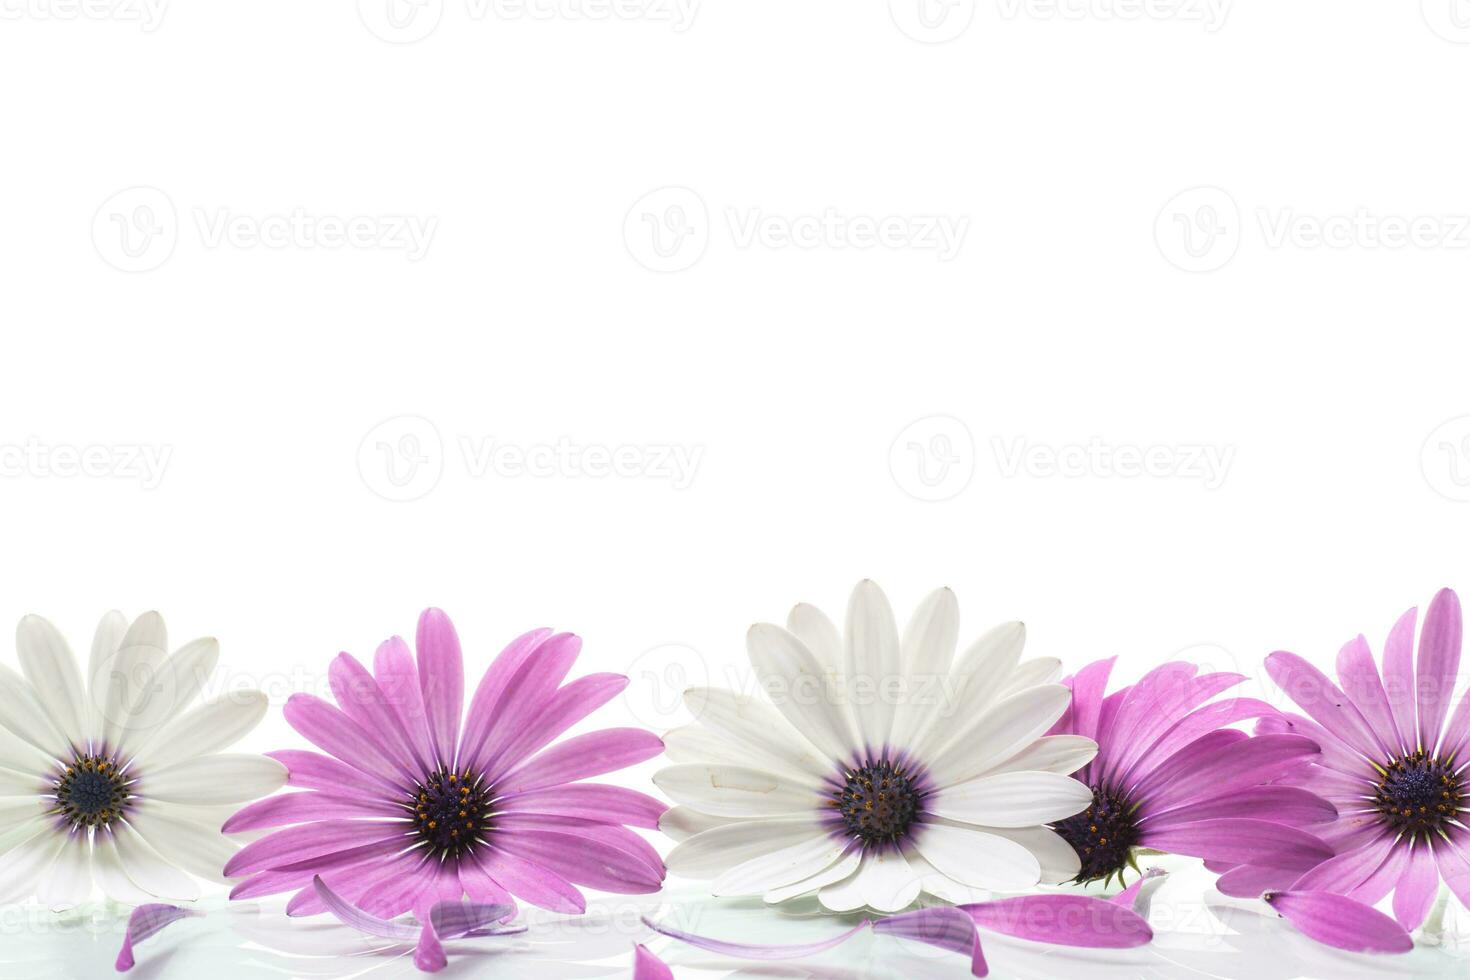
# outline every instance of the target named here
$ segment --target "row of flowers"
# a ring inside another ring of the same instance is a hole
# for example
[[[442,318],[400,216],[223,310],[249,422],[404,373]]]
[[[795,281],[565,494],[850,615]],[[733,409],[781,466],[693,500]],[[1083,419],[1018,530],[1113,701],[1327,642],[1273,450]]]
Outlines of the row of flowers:
[[[289,916],[330,914],[372,935],[413,943],[421,969],[444,966],[443,940],[512,935],[520,903],[571,915],[586,910],[583,888],[630,895],[659,892],[667,874],[709,881],[713,896],[759,896],[772,905],[812,895],[827,911],[873,913],[872,929],[964,953],[983,977],[982,931],[1068,945],[1133,946],[1151,940],[1141,904],[1160,880],[1137,875],[1139,856],[1160,852],[1202,859],[1226,895],[1264,899],[1311,938],[1352,951],[1404,952],[1443,888],[1470,903],[1470,830],[1464,823],[1470,697],[1451,699],[1461,654],[1461,604],[1449,589],[1434,597],[1420,629],[1412,609],[1391,629],[1379,664],[1361,635],[1340,651],[1336,683],[1294,653],[1272,653],[1264,667],[1300,712],[1230,693],[1247,678],[1171,661],[1120,687],[1108,659],[1068,674],[1055,658],[1023,659],[1024,627],[1006,623],[960,649],[958,602],[948,589],[929,595],[901,632],[885,595],[867,581],[854,590],[842,628],[811,605],[797,605],[784,625],[758,624],[747,635],[750,660],[767,698],[702,687],[684,695],[696,723],[663,735],[619,727],[563,737],[627,687],[621,674],[570,676],[582,646],[576,635],[543,629],[515,638],[467,693],[460,641],[447,615],[431,608],[420,618],[413,648],[396,636],[377,648],[370,667],[344,652],[328,668],[334,702],[298,693],[284,707],[286,721],[314,747],[254,756],[226,751],[265,717],[268,700],[257,692],[202,696],[220,654],[215,640],[195,640],[170,653],[161,617],[108,614],[99,625],[84,672],[63,636],[41,617],[26,617],[16,631],[20,673],[0,665],[0,903],[37,898],[56,909],[81,904],[97,889],[137,909],[118,967],[132,965],[132,946],[189,913],[173,904],[199,898],[198,878],[229,884],[234,899],[284,895]],[[919,698],[852,696],[851,678],[894,680],[899,691],[939,677],[950,697],[943,711]],[[664,754],[671,763],[653,781],[675,805],[597,779]],[[804,956],[845,940],[788,949],[742,946],[653,925],[676,940],[737,956]],[[1132,880],[1114,902],[1058,887]],[[660,830],[675,843],[665,859],[636,830]],[[669,975],[647,950],[638,951],[640,977]],[[1392,894],[1392,918],[1372,909]]]

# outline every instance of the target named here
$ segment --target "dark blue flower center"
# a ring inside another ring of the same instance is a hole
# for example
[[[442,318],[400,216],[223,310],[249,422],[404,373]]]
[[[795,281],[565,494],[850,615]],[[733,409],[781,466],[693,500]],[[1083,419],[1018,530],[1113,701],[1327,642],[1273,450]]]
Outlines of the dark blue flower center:
[[[459,772],[440,770],[428,775],[419,785],[409,808],[413,811],[417,832],[429,844],[431,849],[443,856],[456,858],[472,850],[490,829],[491,793],[481,776],[466,770]]]
[[[122,814],[131,796],[129,788],[131,780],[120,772],[114,760],[99,756],[87,755],[78,757],[62,771],[55,784],[56,812],[74,826],[98,828],[108,826]]]
[[[838,810],[848,831],[855,837],[869,844],[896,844],[905,838],[914,824],[922,818],[924,797],[902,766],[897,766],[885,760],[848,770],[845,785],[834,794],[833,806]]]
[[[1092,787],[1094,803],[1081,813],[1055,824],[1053,829],[1070,844],[1080,859],[1081,869],[1075,880],[1080,884],[1121,874],[1131,863],[1131,853],[1139,838],[1135,817],[1136,807],[1121,795],[1101,786]]]
[[[1428,838],[1429,834],[1441,832],[1447,823],[1456,817],[1463,801],[1463,790],[1460,778],[1447,760],[1430,757],[1420,751],[1401,759],[1391,761],[1381,768],[1381,778],[1373,803],[1388,825],[1401,833]]]

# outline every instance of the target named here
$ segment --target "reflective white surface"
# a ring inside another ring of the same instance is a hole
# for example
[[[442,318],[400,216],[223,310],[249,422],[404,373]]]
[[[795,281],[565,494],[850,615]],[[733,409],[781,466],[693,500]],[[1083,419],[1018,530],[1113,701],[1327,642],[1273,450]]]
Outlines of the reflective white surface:
[[[569,980],[630,977],[633,943],[645,942],[672,966],[677,978],[807,978],[817,980],[956,980],[970,976],[962,956],[865,932],[838,949],[799,961],[752,963],[710,954],[651,935],[639,920],[644,913],[691,931],[736,942],[786,944],[814,941],[836,935],[859,919],[822,914],[814,905],[798,903],[771,910],[757,901],[714,900],[686,886],[661,895],[635,899],[607,898],[579,920],[537,914],[526,936],[445,944],[450,962],[442,977]],[[1470,924],[1466,912],[1451,903],[1448,934],[1439,945],[1424,941],[1407,957],[1367,957],[1324,948],[1303,937],[1261,903],[1226,899],[1209,890],[1209,875],[1186,868],[1176,871],[1156,898],[1151,916],[1156,935],[1151,945],[1127,951],[1069,949],[981,934],[992,977],[1040,980],[1055,978],[1281,980],[1296,978],[1459,977],[1470,975],[1470,943],[1457,938]],[[201,906],[206,915],[177,924],[137,947],[133,979],[211,980],[289,978],[418,977],[409,949],[361,935],[326,917],[287,919],[278,904],[216,903]],[[0,980],[74,979],[112,976],[127,910],[98,906],[59,915],[37,908],[9,908],[0,913]]]

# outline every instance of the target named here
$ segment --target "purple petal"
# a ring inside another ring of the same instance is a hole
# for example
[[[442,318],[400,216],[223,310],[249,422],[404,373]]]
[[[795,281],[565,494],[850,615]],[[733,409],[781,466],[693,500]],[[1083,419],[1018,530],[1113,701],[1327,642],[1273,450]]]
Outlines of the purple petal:
[[[292,917],[322,914],[328,911],[314,883],[316,878],[321,878],[331,890],[349,903],[359,904],[370,890],[381,886],[384,882],[411,874],[418,868],[421,858],[417,851],[408,851],[386,857],[374,855],[347,866],[323,869],[318,875],[309,869],[290,874],[305,885],[288,902],[285,912]]]
[[[635,962],[633,980],[675,980],[671,969],[644,946],[640,944],[635,947]]]
[[[297,693],[289,698],[283,711],[284,718],[301,735],[334,757],[396,786],[412,786],[412,780],[403,781],[400,767],[376,735],[370,733],[336,707],[312,695]]]
[[[225,833],[274,828],[307,822],[344,817],[401,817],[404,811],[401,807],[369,798],[351,798],[313,791],[280,794],[260,800],[241,809],[227,820],[221,829]]]
[[[402,922],[396,922],[369,913],[344,899],[328,886],[319,875],[313,879],[313,886],[327,910],[343,924],[362,932],[383,938],[412,942],[418,939],[420,932],[418,925]]]
[[[1349,894],[1373,874],[1384,862],[1394,848],[1394,838],[1389,835],[1384,835],[1368,845],[1336,855],[1304,873],[1289,888],[1293,891],[1328,891],[1339,894]]]
[[[1263,701],[1242,697],[1233,697],[1200,708],[1188,714],[1162,735],[1143,753],[1125,778],[1130,782],[1135,772],[1151,767],[1159,760],[1166,759],[1204,734],[1236,724],[1242,721],[1276,714],[1277,709]]]
[[[1390,632],[1384,648],[1383,675],[1385,690],[1395,722],[1395,727],[1407,744],[1417,736],[1416,717],[1416,688],[1413,665],[1415,628],[1417,620],[1417,609],[1409,609],[1396,623]]]
[[[1031,895],[959,907],[981,928],[1022,939],[1058,945],[1097,948],[1130,948],[1146,944],[1152,939],[1152,931],[1146,920],[1129,909],[1098,898],[1060,894],[1056,895]]]
[[[370,774],[337,759],[314,752],[295,750],[268,752],[267,756],[283,764],[288,769],[288,785],[305,789],[314,789],[340,796],[378,798],[397,798],[402,792],[395,783]]]
[[[656,871],[644,854],[622,849],[607,831],[613,828],[600,828],[602,843],[569,833],[521,830],[517,828],[498,836],[495,842],[498,849],[550,870],[571,883],[620,894],[643,894],[659,890],[663,880],[661,861]],[[658,862],[657,854],[653,852],[652,861]]]
[[[1095,739],[1101,707],[1110,673],[1116,661],[1116,656],[1089,664],[1076,673],[1075,677],[1066,682],[1073,692],[1072,702],[1067,712],[1052,731],[1053,734],[1076,734]]]
[[[1151,830],[1171,827],[1199,820],[1221,818],[1268,818],[1273,821],[1298,826],[1335,820],[1339,813],[1332,803],[1306,790],[1291,786],[1273,784],[1252,787],[1155,813],[1151,811],[1140,819],[1139,823]]]
[[[528,656],[505,686],[496,709],[496,716],[491,722],[481,743],[473,746],[467,740],[461,752],[474,759],[472,767],[483,771],[493,782],[522,759],[509,755],[510,746],[545,712],[561,684],[580,655],[582,640],[574,634],[562,633],[551,636]]]
[[[329,685],[339,708],[366,730],[379,736],[383,746],[396,765],[400,776],[410,781],[429,770],[429,760],[416,758],[412,743],[397,714],[371,674],[351,655],[344,652],[335,657],[328,669]]]
[[[461,740],[460,753],[464,765],[477,770],[483,770],[476,758],[492,727],[501,716],[500,703],[509,682],[517,674],[527,658],[552,634],[552,630],[543,628],[526,633],[511,642],[497,657],[483,676],[472,699]]]
[[[1128,743],[1116,752],[1110,767],[1118,784],[1127,785],[1135,772],[1156,743],[1179,724],[1188,714],[1216,695],[1243,682],[1246,678],[1238,673],[1218,672],[1194,677],[1172,690],[1167,689],[1157,693],[1152,704],[1140,704],[1137,709],[1143,712],[1143,717],[1135,727]]]
[[[1440,878],[1438,866],[1427,844],[1418,840],[1412,846],[1406,871],[1400,878],[1394,890],[1393,905],[1394,917],[1405,930],[1411,931],[1423,924],[1437,895]]]
[[[1104,737],[1100,725],[1099,743],[1114,746],[1123,746],[1126,753],[1135,743],[1135,736],[1140,727],[1148,725],[1162,697],[1185,688],[1199,671],[1194,665],[1181,662],[1169,662],[1150,671],[1134,685],[1118,693],[1125,695],[1111,720],[1111,729]],[[1110,759],[1107,766],[1092,765],[1095,780],[1109,782],[1126,767],[1121,755]]]
[[[422,613],[417,626],[416,645],[420,683],[432,743],[440,765],[454,766],[463,706],[464,667],[459,639],[449,618],[441,609],[429,608]]]
[[[1419,746],[1430,754],[1437,748],[1452,697],[1461,655],[1462,631],[1462,610],[1456,593],[1449,589],[1443,589],[1435,597],[1426,615],[1419,642],[1416,678]]]
[[[427,766],[434,756],[423,695],[418,676],[418,669],[411,650],[401,637],[395,636],[379,645],[374,655],[374,676],[383,698],[397,718],[414,759]]]
[[[1353,952],[1368,953],[1407,953],[1413,949],[1413,942],[1408,933],[1389,917],[1367,906],[1344,897],[1326,892],[1275,892],[1264,896],[1267,903],[1309,938],[1328,946]]]
[[[283,870],[286,866],[311,858],[322,857],[355,847],[405,839],[406,823],[399,821],[360,820],[328,820],[286,828],[247,844],[225,865],[224,874],[229,877],[265,870]]]
[[[619,770],[656,757],[663,752],[663,741],[645,730],[625,728],[603,730],[585,734],[565,741],[525,761],[508,773],[496,786],[507,794],[522,793],[561,785]]]
[[[439,972],[447,966],[447,957],[432,925],[425,923],[420,930],[419,938],[414,951],[413,962],[420,971],[430,973]]]
[[[1144,846],[1209,861],[1279,867],[1305,871],[1334,856],[1331,847],[1315,836],[1296,828],[1261,820],[1241,819],[1212,819],[1147,834],[1142,841]]]
[[[1464,905],[1470,906],[1470,850],[1466,849],[1467,838],[1465,831],[1458,828],[1450,828],[1450,839],[1439,842],[1433,851],[1444,882]]]
[[[1208,765],[1230,746],[1248,741],[1250,737],[1247,733],[1232,729],[1221,729],[1206,733],[1157,764],[1152,771],[1142,775],[1137,782],[1129,785],[1129,794],[1143,801],[1154,802],[1154,794],[1176,783],[1198,773],[1201,766]],[[1164,802],[1158,801],[1157,806],[1164,806]]]
[[[1371,758],[1379,754],[1376,743],[1367,723],[1344,693],[1318,669],[1294,653],[1279,651],[1270,655],[1265,662],[1268,673],[1282,691],[1313,719],[1361,755]]]
[[[665,874],[664,864],[657,851],[641,836],[622,826],[599,823],[591,823],[580,818],[554,815],[503,813],[496,818],[497,829],[502,840],[523,832],[539,832],[573,836],[616,850],[642,863],[650,877],[662,881]]]
[[[608,824],[621,824],[648,829],[658,829],[659,818],[669,809],[667,805],[647,795],[619,787],[586,783],[565,785],[522,793],[499,800],[496,806],[504,813],[539,813],[570,816]]]
[[[1150,911],[1152,896],[1164,882],[1169,873],[1160,868],[1148,868],[1142,876],[1109,901],[1116,904],[1130,909],[1140,916],[1146,919]]]
[[[448,940],[469,936],[491,929],[514,913],[514,907],[508,904],[485,904],[463,901],[447,901],[435,905],[431,911],[429,920],[438,936]]]
[[[1198,739],[1176,753],[1180,757],[1189,757],[1189,767],[1165,785],[1158,786],[1147,795],[1139,788],[1139,799],[1145,799],[1149,809],[1171,807],[1208,796],[1221,796],[1274,779],[1293,765],[1319,754],[1316,743],[1299,735],[1258,735],[1213,752],[1195,748],[1203,739]]]
[[[1398,730],[1388,699],[1366,638],[1360,635],[1340,650],[1337,660],[1338,677],[1349,700],[1356,706],[1388,757],[1396,757],[1409,751],[1407,741]]]
[[[623,675],[604,673],[584,677],[570,683],[556,692],[540,711],[532,717],[519,735],[507,744],[502,753],[504,761],[519,760],[540,751],[565,732],[622,692],[628,686],[628,678]]]
[[[1311,739],[1319,748],[1321,755],[1312,760],[1319,766],[1357,778],[1367,778],[1371,776],[1376,783],[1377,776],[1367,760],[1339,738],[1315,722],[1303,716],[1289,713],[1277,713],[1259,718],[1255,730],[1255,734],[1295,734]]]
[[[586,909],[585,899],[579,890],[565,879],[546,868],[495,847],[480,849],[476,859],[479,867],[488,878],[515,896],[541,908],[565,914],[582,914]]]
[[[135,966],[134,946],[161,932],[166,927],[184,918],[201,916],[202,913],[166,904],[146,904],[136,907],[130,915],[124,939],[115,963],[115,969],[119,972],[127,972]]]
[[[774,961],[803,958],[833,949],[847,941],[869,926],[870,922],[866,920],[851,929],[825,941],[805,944],[783,946],[733,943],[700,936],[664,926],[644,917],[643,923],[657,933],[703,950],[729,956],[764,961]]]
[[[1301,874],[1299,869],[1242,865],[1223,871],[1215,886],[1222,894],[1236,898],[1255,899],[1267,892],[1285,890],[1291,887]]]
[[[872,927],[876,933],[919,942],[970,957],[972,976],[987,977],[988,970],[975,920],[969,915],[957,908],[935,907],[889,917],[875,922]]]

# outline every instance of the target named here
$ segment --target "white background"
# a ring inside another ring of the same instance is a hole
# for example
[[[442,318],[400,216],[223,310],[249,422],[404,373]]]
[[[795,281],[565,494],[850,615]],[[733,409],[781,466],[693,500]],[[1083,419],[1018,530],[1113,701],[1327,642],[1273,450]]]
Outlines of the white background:
[[[1378,646],[1398,613],[1467,578],[1470,550],[1470,425],[1465,300],[1470,251],[1463,97],[1470,74],[1470,2],[1207,3],[1203,0],[952,0],[841,3],[543,0],[537,6],[431,0],[395,30],[379,0],[325,4],[0,0],[5,357],[0,396],[0,618],[46,614],[83,650],[101,611],[161,609],[176,641],[218,635],[231,683],[321,692],[329,658],[411,630],[421,607],[442,605],[461,628],[471,680],[512,635],[545,624],[585,636],[584,670],[633,671],[641,691],[602,714],[607,723],[677,724],[666,688],[739,669],[745,627],[808,599],[838,614],[859,577],[883,583],[903,616],[930,587],[956,588],[969,637],[1005,618],[1028,621],[1031,651],[1079,663],[1118,652],[1126,678],[1179,651],[1254,675],[1270,650],[1289,648],[1324,663],[1359,630]],[[260,750],[299,744],[276,713],[251,741]],[[624,473],[597,476],[596,456],[623,447]],[[137,453],[167,454],[163,472],[139,473]],[[333,227],[352,222],[358,244],[333,243]],[[698,465],[678,474],[662,461],[673,450]],[[964,233],[936,249],[931,224]],[[402,222],[431,232],[405,249]],[[539,446],[583,455],[545,462]]]

